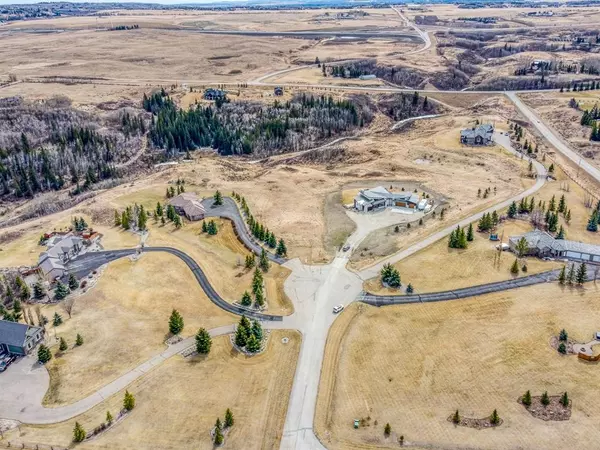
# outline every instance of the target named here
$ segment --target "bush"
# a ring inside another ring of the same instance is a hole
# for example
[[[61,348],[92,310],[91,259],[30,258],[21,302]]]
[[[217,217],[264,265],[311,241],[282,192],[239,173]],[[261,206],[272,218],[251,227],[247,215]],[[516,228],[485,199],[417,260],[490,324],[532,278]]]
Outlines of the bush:
[[[389,423],[386,423],[385,427],[384,428],[384,432],[385,436],[389,436],[391,433],[391,427]]]
[[[558,347],[558,352],[562,354],[566,354],[567,352],[567,348],[564,342],[561,342]]]
[[[568,339],[568,334],[565,329],[563,329],[560,331],[559,338],[561,341],[567,341]]]

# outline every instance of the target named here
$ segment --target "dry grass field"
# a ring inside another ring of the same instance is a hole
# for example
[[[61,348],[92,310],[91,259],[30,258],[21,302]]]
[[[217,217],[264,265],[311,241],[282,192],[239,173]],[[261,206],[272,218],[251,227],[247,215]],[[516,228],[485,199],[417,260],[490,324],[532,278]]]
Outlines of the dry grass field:
[[[509,279],[517,277],[511,274],[510,269],[515,259],[514,253],[506,252],[498,253],[495,247],[499,243],[490,241],[487,233],[476,233],[474,241],[470,243],[466,250],[448,249],[448,239],[443,239],[406,259],[394,264],[399,271],[404,285],[411,284],[417,293],[443,291]],[[519,260],[520,266],[527,265],[527,272],[520,271],[517,276],[523,276],[562,267],[563,263],[543,261],[537,258],[523,258]],[[527,222],[521,221],[507,221],[500,225],[497,230],[500,236],[504,235],[504,242],[508,242],[508,237],[524,233],[534,228]],[[381,283],[381,278],[377,277],[365,282],[365,290],[372,293],[381,294],[395,294],[397,290],[385,288]]]
[[[248,358],[232,350],[228,336],[215,337],[209,357],[172,358],[133,383],[128,389],[136,396],[136,408],[125,420],[94,440],[78,445],[81,449],[129,449],[134,441],[136,449],[213,449],[209,432],[218,416],[223,421],[225,410],[231,407],[236,423],[226,437],[224,448],[264,449],[279,448],[290,392],[301,340],[300,334],[294,331],[280,330],[272,332],[266,352],[258,356]],[[5,434],[5,438],[14,441],[34,442],[65,446],[70,446],[75,419],[88,431],[104,421],[107,409],[115,415],[121,406],[123,393],[119,393],[82,415],[70,420],[50,426],[24,426]],[[282,343],[282,337],[290,338],[287,344]]]
[[[180,310],[185,322],[184,337],[194,335],[201,326],[208,329],[236,322],[236,317],[225,312],[210,302],[185,264],[176,257],[165,254],[145,254],[136,262],[124,259],[111,263],[101,276],[98,284],[80,297],[76,298],[71,320],[60,305],[43,307],[42,314],[51,319],[55,311],[62,315],[65,323],[49,331],[51,336],[65,337],[71,348],[62,355],[57,356],[47,365],[51,376],[51,385],[45,399],[46,404],[52,406],[71,403],[80,399],[135,367],[166,348],[164,342],[168,335],[168,319],[173,308]],[[77,332],[82,335],[85,343],[81,347],[73,348]]]
[[[598,437],[597,423],[599,415],[596,405],[600,399],[596,365],[579,362],[575,356],[561,356],[549,346],[549,339],[564,327],[576,341],[588,342],[596,330],[600,315],[596,307],[600,294],[594,283],[580,289],[561,288],[554,283],[470,299],[432,304],[418,304],[377,308],[354,303],[334,324],[327,345],[325,361],[336,361],[335,366],[325,365],[321,382],[315,424],[318,435],[330,449],[355,449],[398,448],[397,438],[402,434],[409,446],[429,448],[475,448],[498,449],[515,448],[546,449],[585,448]],[[567,391],[573,402],[572,418],[565,422],[545,422],[531,416],[516,400],[528,389],[537,396],[546,390],[553,395]],[[486,417],[496,408],[504,423],[495,430],[476,430],[454,426],[445,419],[458,408],[465,417]],[[369,426],[353,429],[352,420],[370,417]],[[383,426],[390,422],[393,432],[389,440],[384,437]]]

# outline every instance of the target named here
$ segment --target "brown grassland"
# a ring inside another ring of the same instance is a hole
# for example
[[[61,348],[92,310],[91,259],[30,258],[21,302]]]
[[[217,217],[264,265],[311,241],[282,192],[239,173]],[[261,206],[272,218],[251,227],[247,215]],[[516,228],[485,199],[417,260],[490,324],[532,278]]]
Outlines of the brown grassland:
[[[210,354],[206,357],[195,356],[187,358],[175,356],[134,382],[128,389],[136,397],[136,407],[129,416],[99,437],[77,446],[83,449],[128,449],[134,443],[137,448],[183,449],[212,448],[210,432],[218,416],[223,421],[225,410],[231,408],[236,423],[225,439],[227,448],[263,449],[278,448],[282,433],[301,337],[298,332],[286,330],[278,330],[271,333],[267,349],[262,355],[247,357],[233,350],[227,336],[214,338]],[[109,409],[115,417],[122,406],[122,391],[76,418],[57,424],[45,426],[23,425],[4,435],[6,439],[23,442],[41,442],[55,445],[70,446],[74,424],[77,420],[88,431],[102,423]],[[287,344],[282,343],[282,337],[290,338]]]
[[[429,448],[451,448],[460,447],[496,449],[519,448],[561,449],[585,439],[596,439],[598,414],[596,406],[599,399],[596,366],[580,362],[575,356],[562,356],[549,346],[549,339],[565,327],[573,339],[582,342],[591,340],[600,316],[595,306],[600,294],[595,284],[589,283],[583,288],[562,288],[552,283],[465,300],[428,304],[417,304],[379,308],[354,303],[336,320],[329,335],[321,381],[315,424],[317,434],[330,449],[346,449],[396,448],[398,436],[404,435],[407,445]],[[533,417],[516,401],[528,388],[535,396],[547,390],[552,396],[567,391],[573,402],[572,418],[565,422],[544,422]],[[493,431],[455,427],[445,419],[457,409],[466,417],[486,417],[496,408],[504,424]],[[352,428],[353,419],[365,419],[369,425],[356,430]],[[383,426],[390,422],[393,431],[390,438],[384,438]]]

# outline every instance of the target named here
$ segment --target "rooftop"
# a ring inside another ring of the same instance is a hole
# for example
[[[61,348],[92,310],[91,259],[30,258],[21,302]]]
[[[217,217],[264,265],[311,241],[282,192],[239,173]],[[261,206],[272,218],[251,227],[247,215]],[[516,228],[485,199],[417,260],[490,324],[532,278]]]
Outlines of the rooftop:
[[[27,337],[35,333],[40,327],[32,327],[28,325],[20,323],[0,320],[0,343],[12,346],[23,347]]]
[[[600,246],[592,244],[568,240],[556,239],[545,231],[537,229],[519,236],[512,236],[508,239],[512,241],[517,241],[523,238],[525,238],[530,248],[537,248],[539,249],[548,248],[558,252],[569,251],[585,253],[589,254],[600,255]]]

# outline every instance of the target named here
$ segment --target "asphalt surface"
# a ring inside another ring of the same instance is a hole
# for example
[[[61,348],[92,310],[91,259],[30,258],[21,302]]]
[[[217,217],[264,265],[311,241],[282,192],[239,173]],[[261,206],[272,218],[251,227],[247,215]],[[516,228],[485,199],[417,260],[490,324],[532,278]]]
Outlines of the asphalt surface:
[[[233,222],[235,231],[237,236],[248,249],[258,255],[262,253],[263,247],[258,242],[250,233],[238,207],[234,200],[229,197],[223,197],[223,205],[215,206],[213,198],[204,199],[202,203],[206,211],[206,217],[220,217],[229,219]],[[284,264],[288,259],[280,257],[265,249],[269,260],[278,264]]]
[[[314,38],[336,37],[347,38],[357,38],[361,39],[372,38],[394,38],[404,40],[421,41],[422,37],[418,34],[406,32],[382,31],[323,31],[319,30],[299,31],[254,31],[232,30],[193,30],[194,32],[202,34],[221,35],[251,36],[258,37],[281,37]]]

